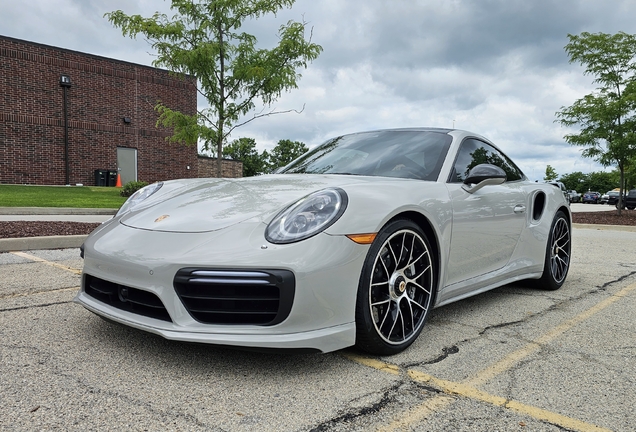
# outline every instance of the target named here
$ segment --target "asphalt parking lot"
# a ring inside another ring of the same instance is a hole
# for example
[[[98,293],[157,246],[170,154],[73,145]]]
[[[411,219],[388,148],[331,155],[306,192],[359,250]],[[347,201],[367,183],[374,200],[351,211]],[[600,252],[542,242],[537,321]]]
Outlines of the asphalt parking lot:
[[[577,228],[573,230],[573,257],[569,277],[562,289],[554,292],[539,291],[514,284],[434,310],[421,336],[411,348],[393,357],[369,357],[352,349],[321,355],[262,354],[209,346],[171,342],[149,334],[105,322],[71,301],[78,287],[82,264],[78,249],[30,251],[0,254],[0,430],[151,430],[270,431],[366,431],[370,430],[463,431],[631,431],[636,423],[636,341],[634,337],[636,301],[636,232]]]

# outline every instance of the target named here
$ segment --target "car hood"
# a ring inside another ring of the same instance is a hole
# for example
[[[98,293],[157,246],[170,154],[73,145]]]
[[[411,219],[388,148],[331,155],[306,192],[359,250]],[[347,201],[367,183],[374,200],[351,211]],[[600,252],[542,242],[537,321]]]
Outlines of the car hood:
[[[254,218],[267,222],[279,211],[311,192],[332,186],[343,186],[347,184],[373,181],[373,178],[349,177],[338,175],[270,175],[237,179],[191,179],[166,182],[160,190],[141,204],[140,208],[124,215],[120,221],[124,225],[140,229],[169,232],[186,232],[190,233],[214,231]]]

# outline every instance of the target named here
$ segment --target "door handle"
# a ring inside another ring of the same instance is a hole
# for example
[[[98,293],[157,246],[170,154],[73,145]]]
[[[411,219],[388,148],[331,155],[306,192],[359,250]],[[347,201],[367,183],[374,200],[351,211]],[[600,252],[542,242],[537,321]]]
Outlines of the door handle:
[[[521,214],[525,213],[526,209],[527,208],[523,205],[516,205],[514,208],[514,213],[517,214]]]

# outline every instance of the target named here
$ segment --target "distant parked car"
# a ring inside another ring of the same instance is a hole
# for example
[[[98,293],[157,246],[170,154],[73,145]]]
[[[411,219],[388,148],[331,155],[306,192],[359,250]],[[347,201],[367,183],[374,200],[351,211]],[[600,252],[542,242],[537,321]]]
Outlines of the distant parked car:
[[[572,203],[577,203],[581,201],[581,194],[580,194],[575,190],[570,190],[569,192],[568,190],[569,201]]]
[[[584,203],[591,203],[598,204],[601,200],[601,194],[598,192],[589,191],[585,193],[584,193],[582,201]]]
[[[630,210],[634,210],[636,207],[636,189],[633,189],[628,192],[628,194],[624,197],[623,202],[623,208],[626,208]],[[616,206],[618,206],[618,202],[616,202]]]
[[[606,204],[608,201],[609,196],[607,192],[606,194],[602,194],[601,197],[600,203],[602,204]]]
[[[601,197],[601,203],[605,204],[614,205],[618,202],[619,195],[619,191],[609,191]]]

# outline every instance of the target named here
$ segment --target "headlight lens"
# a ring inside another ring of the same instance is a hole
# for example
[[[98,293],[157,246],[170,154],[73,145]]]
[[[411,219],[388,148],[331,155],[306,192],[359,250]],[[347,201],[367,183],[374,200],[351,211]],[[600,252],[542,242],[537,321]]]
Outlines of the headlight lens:
[[[293,243],[310,237],[324,230],[336,222],[346,209],[348,201],[347,194],[340,188],[329,188],[311,194],[301,199],[281,212],[271,221],[266,230],[266,238],[270,243],[280,244]]]
[[[137,191],[132,195],[128,199],[122,206],[117,213],[117,217],[118,216],[127,212],[131,210],[143,201],[159,190],[163,186],[163,182],[157,182],[142,188]]]

